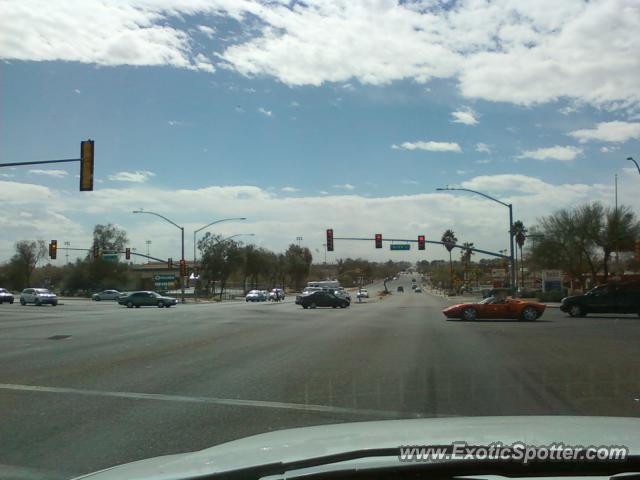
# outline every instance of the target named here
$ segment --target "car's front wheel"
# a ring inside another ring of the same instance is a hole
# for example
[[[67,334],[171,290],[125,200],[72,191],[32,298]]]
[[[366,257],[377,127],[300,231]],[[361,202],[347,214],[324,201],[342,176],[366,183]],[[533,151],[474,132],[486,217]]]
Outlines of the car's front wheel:
[[[538,313],[536,309],[532,307],[526,307],[522,312],[521,316],[521,320],[526,321],[535,321],[538,317]]]
[[[475,321],[477,318],[477,313],[476,309],[472,308],[465,308],[462,313],[462,319],[468,321]]]
[[[578,305],[575,305],[570,307],[569,312],[568,312],[571,317],[581,317],[585,315],[585,313],[582,307]]]
[[[126,303],[127,308],[133,308],[134,305],[133,302],[130,301]]]
[[[165,306],[163,302],[161,301],[160,300],[157,304],[158,308],[163,308]]]

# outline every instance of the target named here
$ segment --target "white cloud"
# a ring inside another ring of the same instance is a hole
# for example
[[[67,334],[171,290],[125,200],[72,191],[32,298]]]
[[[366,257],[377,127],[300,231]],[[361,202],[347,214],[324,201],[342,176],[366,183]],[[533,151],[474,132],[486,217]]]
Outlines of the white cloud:
[[[405,142],[399,145],[394,144],[392,147],[393,149],[416,150],[422,150],[440,152],[461,152],[461,148],[457,143],[428,141],[418,141],[416,142]]]
[[[259,109],[258,107],[258,112],[268,117],[271,117],[272,115],[272,111],[264,109],[265,108],[260,107]]]
[[[456,78],[463,96],[528,105],[564,99],[620,110],[640,103],[640,62],[636,61],[640,43],[637,26],[640,22],[640,4],[635,0],[604,0],[587,3],[581,0],[495,1],[463,1],[445,4],[394,1],[336,0],[301,2],[268,2],[261,0],[195,0],[187,3],[174,0],[137,0],[114,2],[95,0],[24,0],[3,3],[3,28],[0,32],[0,56],[5,59],[45,61],[60,60],[109,65],[159,65],[213,71],[214,65],[198,53],[202,34],[213,35],[211,28],[204,25],[192,30],[182,19],[194,15],[206,22],[223,16],[252,26],[247,35],[232,36],[217,56],[217,64],[247,76],[271,76],[288,85],[319,85],[330,82],[382,85],[405,79],[425,83],[434,78]]]
[[[463,170],[460,169],[456,170],[456,172],[458,175],[465,175],[471,172],[470,170]]]
[[[213,37],[216,32],[215,28],[208,26],[204,25],[200,25],[196,28],[198,28],[198,30],[204,34],[209,38],[213,38]]]
[[[451,114],[454,119],[451,121],[454,123],[459,123],[467,125],[475,125],[479,123],[476,117],[476,113],[470,108],[464,108],[464,109],[452,112]]]
[[[491,160],[489,159],[478,159],[480,160],[475,160],[474,163],[479,164],[487,164],[491,163]]]
[[[585,143],[589,141],[622,142],[632,139],[640,139],[640,122],[611,121],[599,123],[592,129],[583,129],[570,132],[568,135],[578,139],[581,143]]]
[[[57,178],[61,178],[67,176],[68,172],[64,170],[54,169],[30,169],[28,172],[32,174],[48,176]]]
[[[405,179],[406,180],[401,180],[401,182],[400,183],[408,185],[418,185],[421,183],[415,180],[411,180]]]
[[[170,120],[167,122],[169,126],[178,126],[183,125],[183,123],[182,121],[174,120]]]
[[[610,153],[616,151],[617,151],[621,148],[618,146],[604,146],[599,149],[601,153]]]
[[[143,183],[150,179],[151,177],[155,176],[155,173],[148,171],[138,171],[130,172],[122,171],[108,176],[108,180],[115,181],[130,182],[139,183]]]
[[[480,142],[481,143],[477,143],[474,150],[480,153],[485,153],[489,154],[492,153],[491,147],[488,144]]]
[[[343,184],[339,184],[333,185],[333,188],[340,189],[348,190],[350,191],[355,190],[356,187],[354,185],[347,183]]]
[[[528,158],[536,160],[547,160],[570,161],[574,160],[578,156],[584,151],[578,147],[568,146],[560,146],[556,145],[556,146],[544,148],[540,148],[535,150],[524,151],[517,158]]]
[[[0,243],[0,261],[9,259],[15,241],[24,238],[57,238],[71,241],[74,247],[90,246],[92,228],[97,218],[119,225],[127,231],[132,246],[142,251],[146,249],[144,241],[153,233],[152,254],[162,258],[179,256],[180,244],[174,228],[151,215],[131,215],[131,209],[140,208],[161,212],[169,218],[178,219],[188,232],[202,226],[202,218],[247,217],[249,221],[223,223],[216,227],[216,232],[225,235],[248,232],[257,234],[250,241],[278,252],[284,251],[296,236],[302,235],[306,246],[321,248],[326,228],[333,228],[336,236],[372,236],[371,225],[378,225],[383,234],[397,238],[413,238],[424,231],[431,237],[436,237],[454,224],[457,236],[464,241],[474,241],[478,247],[495,251],[508,246],[506,208],[478,196],[462,192],[437,192],[367,197],[348,191],[310,196],[286,196],[254,186],[214,186],[192,189],[174,189],[145,184],[130,184],[120,188],[100,188],[91,193],[91,200],[74,190],[56,189],[16,182],[0,181],[0,202],[7,211],[47,211],[50,217],[37,222],[31,218],[11,217],[4,223]],[[513,203],[515,215],[529,226],[539,217],[555,210],[589,201],[602,201],[610,206],[613,202],[613,182],[589,184],[577,183],[553,184],[527,175],[487,175],[475,177],[463,182],[461,186],[482,191],[508,203]],[[363,247],[364,243],[338,241],[332,259],[359,256],[380,261],[389,260],[389,252]],[[621,189],[619,201],[640,210],[640,197],[631,189]],[[427,251],[420,254],[430,258],[445,258],[446,250],[429,246]],[[358,215],[335,215],[344,210],[345,204]],[[419,258],[413,250],[406,258],[413,261]]]
[[[293,193],[301,191],[297,188],[289,186],[284,186],[286,187],[281,188],[281,191],[289,193]]]
[[[75,90],[74,88],[74,92],[77,94],[80,94],[81,92],[81,90],[76,88]]]

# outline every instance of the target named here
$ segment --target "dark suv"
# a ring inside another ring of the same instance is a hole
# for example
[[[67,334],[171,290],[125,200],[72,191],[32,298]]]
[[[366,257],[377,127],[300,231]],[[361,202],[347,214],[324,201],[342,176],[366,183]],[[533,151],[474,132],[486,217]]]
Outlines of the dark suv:
[[[640,317],[640,282],[612,282],[606,284],[600,285],[588,291],[583,295],[571,296],[562,299],[560,309],[573,317],[584,316],[589,313],[637,313]]]

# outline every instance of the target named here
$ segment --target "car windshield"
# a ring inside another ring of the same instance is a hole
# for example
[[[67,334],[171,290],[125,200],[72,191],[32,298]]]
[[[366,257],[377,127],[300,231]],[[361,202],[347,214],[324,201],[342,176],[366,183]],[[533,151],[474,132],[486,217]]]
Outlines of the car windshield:
[[[624,428],[635,427],[640,420],[640,0],[0,0],[0,477],[71,478],[116,465],[168,454],[176,470],[194,458],[171,457],[198,451],[199,466],[190,472],[205,476],[232,463],[232,456],[210,457],[207,448],[260,433],[253,450],[234,443],[228,451],[244,453],[233,461],[275,465],[318,451],[332,458],[337,448],[362,450],[429,442],[535,441],[539,445],[572,444],[568,436],[574,432],[581,445],[609,445]],[[135,475],[112,473],[117,478],[179,476],[161,460],[155,471],[144,465]],[[575,433],[582,418],[599,423],[584,435]],[[620,445],[640,445],[640,424],[635,439],[619,434]],[[276,431],[298,427],[323,427],[289,434]],[[287,476],[290,472],[250,472],[263,477]],[[613,417],[621,427],[599,426],[603,418]]]

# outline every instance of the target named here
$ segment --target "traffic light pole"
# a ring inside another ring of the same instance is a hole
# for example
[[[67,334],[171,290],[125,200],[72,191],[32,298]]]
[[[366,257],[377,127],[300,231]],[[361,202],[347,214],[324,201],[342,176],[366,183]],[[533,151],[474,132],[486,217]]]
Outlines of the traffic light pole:
[[[184,245],[184,227],[180,227],[181,231],[181,264],[185,265],[185,257],[184,252],[185,254]],[[182,274],[182,271],[180,277],[181,287],[181,302],[185,304],[185,278]]]

